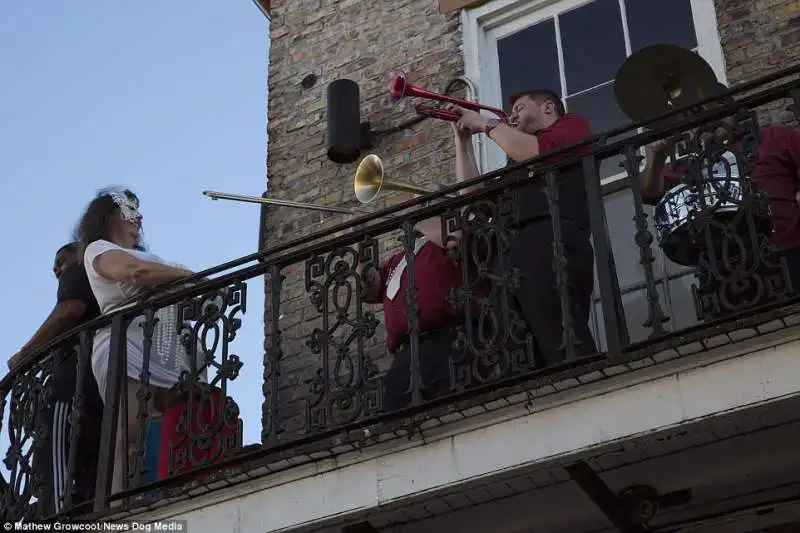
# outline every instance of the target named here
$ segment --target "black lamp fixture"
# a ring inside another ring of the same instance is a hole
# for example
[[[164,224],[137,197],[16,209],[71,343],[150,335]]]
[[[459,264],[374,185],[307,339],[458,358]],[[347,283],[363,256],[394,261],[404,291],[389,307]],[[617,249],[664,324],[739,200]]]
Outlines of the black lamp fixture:
[[[361,122],[360,115],[360,90],[357,83],[348,79],[336,79],[327,86],[327,131],[326,142],[328,158],[333,162],[339,164],[349,164],[358,160],[363,150],[373,148],[373,135],[369,122]]]

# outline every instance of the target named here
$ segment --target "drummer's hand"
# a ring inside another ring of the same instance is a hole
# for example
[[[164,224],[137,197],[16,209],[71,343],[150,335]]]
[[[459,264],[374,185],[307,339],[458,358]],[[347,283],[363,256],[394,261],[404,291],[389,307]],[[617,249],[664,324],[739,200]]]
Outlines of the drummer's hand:
[[[797,191],[795,197],[796,202],[800,207],[800,191]]]
[[[648,145],[653,153],[665,155],[671,150],[672,146],[672,142],[668,139],[660,139]]]

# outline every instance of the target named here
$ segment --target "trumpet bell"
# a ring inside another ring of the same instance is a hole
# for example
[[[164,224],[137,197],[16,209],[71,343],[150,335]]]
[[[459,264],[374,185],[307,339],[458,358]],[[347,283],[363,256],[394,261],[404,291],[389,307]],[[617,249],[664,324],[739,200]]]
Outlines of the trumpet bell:
[[[397,103],[404,99],[406,95],[407,79],[405,74],[401,71],[394,76],[391,80],[389,95],[392,102]]]
[[[380,192],[383,181],[383,164],[380,158],[374,154],[370,154],[363,159],[359,164],[355,173],[354,186],[355,195],[360,203],[365,204],[374,200]]]

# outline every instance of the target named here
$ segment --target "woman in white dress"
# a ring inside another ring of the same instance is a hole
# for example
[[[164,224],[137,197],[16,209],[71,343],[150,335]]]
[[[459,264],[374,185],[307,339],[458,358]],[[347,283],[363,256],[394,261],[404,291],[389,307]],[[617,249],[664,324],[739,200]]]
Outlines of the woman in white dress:
[[[112,189],[101,193],[89,204],[76,230],[76,239],[79,243],[89,282],[103,314],[134,305],[136,298],[149,288],[192,275],[192,271],[176,263],[172,263],[144,250],[141,240],[142,217],[139,211],[139,200],[131,191],[124,189]],[[176,328],[176,314],[173,306],[158,311],[149,364],[149,381],[152,399],[148,409],[163,405],[169,394],[168,390],[178,382],[182,372],[191,370],[189,355],[179,341]],[[128,425],[123,431],[124,414],[120,412],[111,493],[123,490],[124,437],[127,437],[131,454],[136,442],[138,423],[136,416],[139,401],[136,397],[143,365],[144,316],[133,319],[127,331],[127,379]],[[110,326],[98,330],[95,335],[92,356],[92,367],[101,397],[105,403],[108,361],[110,353]],[[202,364],[201,350],[197,349],[196,370]]]

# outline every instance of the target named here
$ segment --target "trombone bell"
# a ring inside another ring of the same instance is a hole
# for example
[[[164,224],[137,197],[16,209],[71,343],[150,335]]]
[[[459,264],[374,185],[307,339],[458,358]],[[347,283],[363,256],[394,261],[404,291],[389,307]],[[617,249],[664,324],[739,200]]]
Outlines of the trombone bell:
[[[363,159],[359,164],[356,171],[354,181],[354,189],[355,195],[359,202],[363,204],[372,202],[378,195],[382,189],[407,192],[414,194],[423,195],[433,193],[431,190],[413,185],[399,182],[393,182],[384,179],[384,169],[382,161],[376,154],[370,154]]]
[[[356,197],[360,203],[365,204],[374,200],[380,192],[383,181],[383,164],[380,158],[374,154],[370,154],[363,159],[358,166],[355,174],[354,185],[354,191]]]

